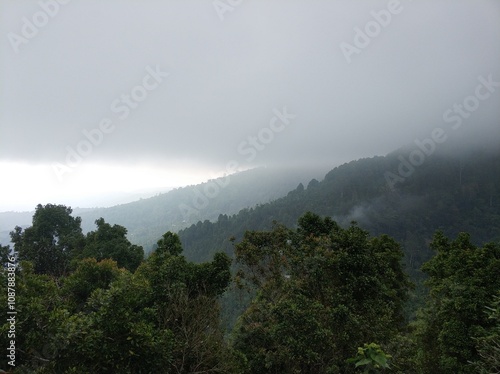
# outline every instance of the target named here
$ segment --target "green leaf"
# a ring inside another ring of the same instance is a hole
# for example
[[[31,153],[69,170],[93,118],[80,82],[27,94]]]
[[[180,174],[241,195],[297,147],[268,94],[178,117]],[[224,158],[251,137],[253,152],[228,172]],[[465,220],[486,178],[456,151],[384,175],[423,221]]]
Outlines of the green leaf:
[[[386,367],[387,363],[387,358],[380,354],[374,354],[376,355],[371,355],[372,360],[374,361],[383,367]]]
[[[355,367],[356,367],[369,364],[372,362],[369,358],[365,358],[361,360],[356,363]]]

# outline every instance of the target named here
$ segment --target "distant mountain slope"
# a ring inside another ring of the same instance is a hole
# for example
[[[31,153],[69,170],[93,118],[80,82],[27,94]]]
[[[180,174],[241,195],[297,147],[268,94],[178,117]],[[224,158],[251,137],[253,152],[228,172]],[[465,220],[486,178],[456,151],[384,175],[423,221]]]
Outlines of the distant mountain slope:
[[[5,245],[9,244],[10,240],[10,233],[16,225],[23,227],[23,228],[29,226],[31,223],[34,212],[14,212],[11,211],[7,212],[0,212],[0,244]]]
[[[82,217],[82,229],[86,232],[95,229],[94,221],[102,216],[109,224],[120,224],[128,229],[128,238],[135,244],[142,245],[146,252],[150,251],[155,243],[166,231],[177,231],[201,220],[216,220],[220,213],[235,214],[243,208],[255,206],[260,203],[265,203],[285,195],[290,190],[300,183],[321,175],[325,170],[305,169],[290,169],[259,168],[233,174],[227,177],[212,180],[205,183],[175,189],[163,194],[129,203],[106,208],[75,208],[72,215]],[[34,212],[1,212],[0,217],[0,243],[7,244],[10,240],[9,232],[13,230],[16,225],[29,226]]]
[[[316,175],[321,175],[321,172],[313,170],[292,170],[265,168],[259,168],[242,172],[223,178],[212,180],[202,184],[178,188],[163,194],[130,203],[107,208],[91,209],[75,209],[73,214],[82,217],[82,227],[86,232],[95,228],[94,221],[102,216],[108,223],[121,225],[127,228],[129,240],[144,247],[145,251],[149,252],[155,243],[167,231],[177,231],[190,225],[200,220],[216,220],[220,213],[233,214],[244,208],[267,202],[282,196],[302,181],[306,181]]]
[[[385,233],[394,237],[404,245],[408,266],[415,271],[430,255],[427,245],[433,233],[439,228],[452,237],[461,231],[469,232],[475,242],[500,240],[500,151],[479,150],[463,152],[459,155],[435,152],[411,172],[401,165],[403,160],[407,160],[411,150],[403,148],[384,157],[376,157],[349,162],[330,171],[321,182],[313,180],[305,187],[300,185],[286,196],[275,201],[244,210],[233,216],[220,215],[216,223],[200,222],[179,232],[187,258],[202,262],[210,258],[214,251],[221,250],[232,253],[231,237],[241,238],[245,230],[265,230],[271,227],[273,219],[292,227],[304,212],[311,211],[324,216],[330,216],[345,226],[352,220],[375,235]],[[388,176],[398,176],[401,180],[391,188],[387,180]],[[398,168],[408,177],[399,176]]]

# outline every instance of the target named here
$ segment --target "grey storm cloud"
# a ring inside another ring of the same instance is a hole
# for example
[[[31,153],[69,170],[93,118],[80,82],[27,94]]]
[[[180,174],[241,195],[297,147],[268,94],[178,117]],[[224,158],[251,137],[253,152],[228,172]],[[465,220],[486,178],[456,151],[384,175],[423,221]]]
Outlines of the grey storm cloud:
[[[252,164],[277,163],[332,163],[389,152],[420,137],[428,136],[435,127],[452,128],[442,117],[454,104],[472,106],[462,128],[464,138],[480,141],[499,135],[500,87],[493,87],[491,98],[467,103],[464,99],[474,94],[480,77],[500,83],[500,4],[496,1],[380,1],[360,2],[334,1],[142,1],[71,1],[43,0],[39,3],[9,0],[1,4],[0,79],[0,160],[18,160],[32,162],[65,162],[69,151],[87,152],[82,142],[94,142],[86,158],[121,163],[137,160],[156,162],[181,160],[221,166],[231,159]],[[285,108],[293,117],[282,129],[273,118]],[[40,3],[53,5],[45,22]],[[347,56],[343,44],[349,46],[351,53]]]

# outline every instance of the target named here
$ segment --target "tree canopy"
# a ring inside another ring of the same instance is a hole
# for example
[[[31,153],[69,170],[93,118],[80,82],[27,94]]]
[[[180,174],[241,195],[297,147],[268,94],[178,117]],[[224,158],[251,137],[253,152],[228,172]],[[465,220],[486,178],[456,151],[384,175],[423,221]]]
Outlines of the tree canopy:
[[[296,231],[277,224],[271,232],[247,232],[242,242],[236,246],[236,257],[241,266],[238,280],[257,289],[257,296],[237,323],[234,340],[235,347],[244,354],[249,363],[250,373],[347,373],[353,370],[345,361],[356,353],[356,347],[374,341],[387,344],[403,326],[403,308],[410,284],[401,266],[402,252],[398,244],[387,236],[370,238],[367,232],[354,225],[346,229],[341,228],[329,218],[323,218],[308,212],[300,220]]]
[[[498,371],[500,342],[500,243],[473,244],[469,234],[461,233],[453,241],[438,230],[430,243],[435,255],[421,268],[428,278],[425,284],[429,292],[424,306],[411,321],[405,312],[413,287],[402,264],[403,252],[399,243],[387,235],[372,236],[355,223],[343,227],[332,219],[308,212],[299,218],[294,229],[275,222],[271,230],[246,232],[234,248],[234,263],[226,253],[218,252],[208,261],[196,264],[185,257],[179,235],[167,231],[157,242],[155,251],[144,260],[142,248],[129,243],[124,226],[107,224],[102,218],[96,221],[97,229],[83,236],[79,218],[71,217],[71,208],[49,204],[37,207],[32,226],[25,229],[16,228],[12,235],[15,240],[14,252],[7,246],[0,246],[3,261],[12,263],[17,251],[20,259],[15,261],[15,278],[11,266],[0,268],[0,303],[7,305],[8,297],[16,297],[15,349],[17,364],[14,372],[55,373],[260,373],[376,373],[390,371],[400,374],[419,373],[488,373]],[[225,331],[220,300],[226,307],[238,312],[239,317],[232,331]],[[0,324],[1,343],[7,348],[11,342],[11,325],[5,321]],[[246,302],[236,306],[236,292],[244,293]],[[227,223],[227,217],[220,216],[218,221]],[[51,254],[57,260],[53,265],[49,261]]]
[[[462,233],[454,240],[450,240],[438,231],[434,236],[431,246],[436,252],[435,256],[424,265],[423,270],[430,276],[426,283],[431,290],[426,306],[420,313],[417,336],[419,340],[421,364],[427,372],[452,373],[472,373],[476,371],[468,364],[480,359],[475,338],[479,337],[485,329],[494,328],[495,321],[487,317],[487,310],[500,290],[500,243],[488,243],[481,247],[473,245],[468,234]]]
[[[58,276],[68,273],[70,262],[74,256],[78,254],[82,249],[84,244],[84,236],[81,229],[81,219],[78,217],[71,217],[72,209],[63,205],[48,204],[44,206],[39,204],[36,208],[32,221],[32,226],[24,230],[18,225],[11,234],[11,239],[14,244],[14,248],[19,256],[19,260],[26,260],[32,262],[36,273],[43,274],[49,274]]]
[[[86,236],[85,241],[85,246],[78,258],[85,258],[91,257],[100,260],[108,258],[116,261],[119,267],[125,268],[133,272],[140,264],[144,257],[144,252],[142,247],[133,244],[126,238],[127,230],[125,227],[116,224],[112,226],[105,222],[103,218],[96,220],[97,230],[89,232]]]

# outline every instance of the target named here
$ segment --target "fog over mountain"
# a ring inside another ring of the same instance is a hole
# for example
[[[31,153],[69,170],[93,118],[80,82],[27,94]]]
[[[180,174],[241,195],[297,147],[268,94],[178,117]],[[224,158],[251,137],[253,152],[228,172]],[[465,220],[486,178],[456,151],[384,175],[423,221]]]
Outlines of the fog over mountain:
[[[62,1],[31,2],[7,0],[0,5],[0,101],[0,167],[6,182],[0,203],[0,211],[33,209],[36,203],[52,202],[73,205],[80,199],[95,194],[131,193],[142,188],[159,190],[201,182],[217,176],[262,165],[334,167],[346,161],[376,155],[384,155],[405,144],[432,139],[437,147],[451,138],[461,139],[460,148],[472,145],[499,147],[500,135],[500,3],[496,1],[381,1],[359,2],[333,1],[254,1],[250,2],[198,1]]]

